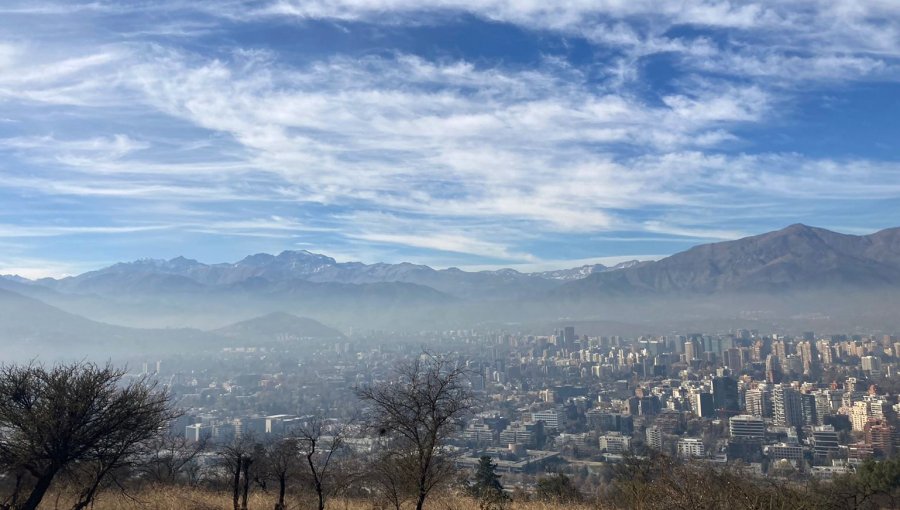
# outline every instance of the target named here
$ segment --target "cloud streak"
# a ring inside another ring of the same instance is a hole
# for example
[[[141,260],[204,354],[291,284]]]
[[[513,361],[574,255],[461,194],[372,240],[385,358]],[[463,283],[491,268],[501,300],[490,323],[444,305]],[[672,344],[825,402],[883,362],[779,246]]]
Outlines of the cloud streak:
[[[36,19],[79,33],[64,17],[76,17],[86,28],[83,39],[53,44],[52,33],[31,34],[8,23],[14,42],[0,42],[0,103],[9,122],[0,123],[0,195],[21,207],[36,199],[58,208],[59,219],[75,214],[81,226],[41,224],[36,216],[0,228],[1,237],[144,236],[160,229],[182,235],[246,237],[294,242],[300,237],[345,251],[403,249],[437,258],[449,254],[470,264],[533,264],[564,259],[549,248],[561,237],[581,247],[569,255],[574,261],[604,255],[586,252],[641,238],[724,239],[789,222],[800,213],[823,217],[838,204],[900,197],[899,163],[884,158],[767,148],[760,133],[791,123],[788,112],[802,94],[827,86],[898,82],[900,9],[895,3],[803,0],[744,2],[700,0],[672,3],[614,0],[564,3],[449,0],[426,2],[390,0],[282,1],[162,2],[133,7],[148,22],[113,28],[131,11],[114,2],[11,4],[0,11],[26,25]],[[374,24],[386,35],[419,26],[461,25],[460,13],[523,29],[527,37],[583,41],[595,55],[589,63],[544,51],[528,65],[450,53],[435,57],[406,50],[330,51],[296,57],[273,40],[261,45],[237,42],[240,30],[269,25],[300,30],[318,22],[347,23],[349,33]],[[90,224],[111,211],[123,214],[122,225]],[[741,202],[760,206],[753,219]],[[585,239],[604,235],[608,241],[589,245]]]

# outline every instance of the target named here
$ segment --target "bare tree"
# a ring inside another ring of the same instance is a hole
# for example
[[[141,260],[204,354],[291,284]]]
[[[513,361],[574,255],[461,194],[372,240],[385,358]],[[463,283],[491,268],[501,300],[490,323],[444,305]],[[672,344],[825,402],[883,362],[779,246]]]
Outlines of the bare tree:
[[[298,439],[291,437],[286,438],[280,438],[267,443],[265,449],[264,476],[278,482],[278,498],[274,510],[285,510],[285,498],[288,481],[297,476],[302,467],[302,463]]]
[[[414,468],[417,463],[412,455],[389,451],[378,452],[368,466],[369,470],[367,478],[371,481],[381,497],[391,504],[395,510],[401,510],[403,504],[416,494]]]
[[[301,454],[305,458],[306,472],[309,476],[318,499],[318,510],[324,510],[326,499],[335,489],[334,479],[337,458],[346,445],[347,434],[352,426],[352,420],[339,424],[334,423],[330,424],[319,417],[313,417],[297,428],[294,434]]]
[[[251,482],[251,469],[257,461],[264,456],[263,446],[250,435],[241,435],[228,444],[221,447],[218,454],[231,480],[233,506],[233,510],[247,510],[248,501]]]
[[[209,448],[209,437],[204,437],[197,441],[192,441],[181,435],[164,434],[148,442],[144,451],[144,460],[137,468],[139,472],[151,481],[162,484],[174,484],[183,481],[190,485],[194,485],[197,481],[198,464],[197,457]]]
[[[409,455],[413,461],[411,468],[415,489],[416,510],[421,510],[428,495],[438,484],[451,480],[455,466],[446,449],[446,443],[458,429],[464,416],[470,413],[477,403],[475,397],[469,386],[465,367],[446,358],[425,353],[413,360],[399,364],[395,370],[396,380],[358,389],[356,394],[365,402],[371,405],[371,421],[391,442],[391,447],[402,459]]]
[[[60,475],[68,475],[83,487],[73,508],[79,509],[87,507],[105,485],[111,482],[118,471],[134,462],[143,443],[157,436],[169,420],[177,415],[170,407],[168,394],[142,379],[122,385],[123,370],[81,362],[56,366],[51,369],[38,365],[0,367],[0,463],[18,479],[14,494],[9,497],[10,507],[31,510],[37,508],[53,481]],[[22,503],[18,501],[26,490],[28,495]]]

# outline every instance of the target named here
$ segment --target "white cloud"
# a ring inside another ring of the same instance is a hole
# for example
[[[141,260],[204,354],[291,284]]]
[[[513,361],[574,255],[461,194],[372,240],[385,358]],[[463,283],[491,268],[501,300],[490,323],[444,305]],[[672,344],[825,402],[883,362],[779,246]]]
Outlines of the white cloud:
[[[696,239],[704,239],[714,241],[732,240],[742,238],[750,235],[740,231],[690,227],[669,224],[661,221],[648,221],[643,223],[644,231],[662,234],[681,236]]]
[[[523,273],[540,272],[576,268],[588,265],[600,264],[610,267],[620,263],[636,260],[641,261],[651,261],[663,258],[668,255],[652,254],[637,254],[635,255],[627,255],[573,259],[564,259],[542,260],[535,262],[519,264],[493,264],[463,265],[458,268],[468,271],[494,271],[502,269],[513,269]]]
[[[72,264],[62,263],[57,260],[48,260],[28,258],[2,258],[0,261],[0,275],[12,275],[34,280],[41,278],[61,278],[78,274],[88,270],[95,269],[99,264]]]
[[[123,105],[127,100],[120,92],[110,94],[117,89],[118,71],[131,54],[125,46],[108,47],[86,54],[62,57],[43,51],[35,45],[20,45],[0,44],[0,101],[21,101],[59,105],[97,106],[114,104]]]
[[[88,234],[117,234],[143,232],[161,230],[169,227],[162,225],[105,226],[84,225],[74,226],[49,226],[45,225],[33,226],[0,224],[0,238],[52,237],[65,235]]]
[[[120,42],[48,49],[28,42],[0,43],[0,101],[16,119],[34,107],[60,108],[85,124],[85,133],[70,126],[1,139],[0,148],[18,159],[3,162],[3,188],[53,196],[142,201],[148,208],[161,203],[201,207],[215,203],[318,204],[329,209],[313,221],[270,218],[257,205],[224,210],[204,224],[170,213],[160,224],[187,231],[291,238],[301,232],[343,232],[349,241],[412,247],[522,262],[540,263],[518,247],[527,235],[609,232],[632,229],[705,239],[738,235],[739,229],[707,227],[670,213],[685,208],[708,220],[715,210],[727,222],[735,197],[772,198],[791,210],[791,200],[897,198],[900,190],[895,163],[806,157],[798,154],[724,155],[716,150],[744,147],[740,128],[778,120],[780,103],[790,100],[791,88],[812,81],[898,79],[900,4],[889,2],[787,0],[750,2],[617,0],[552,2],[371,0],[243,2],[169,1],[134,9],[181,14],[201,11],[237,22],[295,18],[353,20],[391,24],[436,23],[445,12],[470,12],[483,18],[584,37],[613,55],[607,61],[580,67],[549,56],[533,69],[448,58],[436,61],[405,54],[360,57],[328,56],[292,66],[275,51],[232,47],[217,58],[195,55],[173,43],[143,43],[141,37],[190,37],[190,31],[216,28],[209,20],[127,30]],[[635,92],[647,88],[641,69],[648,55],[671,54],[679,76],[661,97]],[[111,2],[70,10],[65,3],[43,3],[24,14],[25,4],[8,8],[9,15],[86,15],[123,10]],[[671,29],[686,24],[715,29],[699,35]],[[45,235],[64,235],[69,231],[47,228]],[[185,130],[174,135],[162,132],[172,126]],[[631,218],[632,211],[648,211],[640,220]]]
[[[359,63],[341,58],[320,62],[306,69],[237,69],[219,61],[196,65],[171,54],[135,67],[135,79],[154,107],[204,128],[225,131],[252,154],[251,166],[278,174],[285,181],[310,190],[308,199],[331,203],[360,200],[410,212],[476,216],[494,215],[528,219],[570,229],[610,228],[615,220],[601,208],[672,201],[671,195],[650,190],[596,149],[626,144],[652,151],[710,145],[735,139],[726,129],[729,124],[758,120],[768,108],[766,94],[757,88],[697,89],[693,95],[668,96],[662,106],[652,106],[612,91],[596,91],[577,81],[561,81],[559,68],[520,72],[492,69],[484,72],[463,61],[439,65],[406,55],[394,59],[370,58]],[[637,192],[624,201],[622,190]],[[434,77],[450,76],[445,83]]]
[[[423,248],[440,251],[467,254],[497,259],[514,260],[534,260],[531,254],[511,252],[507,247],[497,243],[480,240],[470,235],[462,234],[399,234],[377,233],[361,233],[359,234],[351,234],[347,237],[377,243],[397,244],[408,247]]]
[[[535,0],[511,2],[504,0],[339,0],[326,2],[315,0],[275,0],[256,12],[250,11],[252,15],[293,16],[305,18],[323,18],[353,20],[364,19],[393,14],[401,15],[434,11],[463,11],[475,13],[489,19],[525,25],[538,28],[561,29],[579,28],[597,16],[610,16],[620,18],[643,16],[669,18],[675,22],[746,28],[777,21],[777,15],[762,5],[755,3],[740,5],[727,1],[698,0],[683,2],[658,2],[650,0],[579,0],[551,3]]]
[[[261,9],[233,10],[230,15],[237,20],[256,17],[353,20],[392,24],[429,22],[428,12],[467,12],[486,19],[520,25],[532,29],[557,31],[586,38],[594,43],[624,51],[626,56],[611,65],[609,71],[627,80],[634,80],[641,57],[662,53],[677,53],[688,68],[760,79],[771,78],[789,82],[830,79],[856,79],[865,76],[900,80],[897,63],[900,58],[900,3],[891,0],[864,2],[852,0],[763,0],[740,2],[725,0],[691,0],[675,2],[628,0],[554,2],[490,0],[450,0],[418,1],[406,0],[338,1],[274,0]],[[704,36],[673,37],[667,34],[672,28],[684,25],[728,31],[729,41],[724,49]]]
[[[420,248],[449,253],[474,255],[488,259],[527,262],[535,260],[533,255],[517,250],[512,246],[532,236],[499,221],[483,218],[458,221],[445,216],[425,215],[408,216],[382,212],[357,211],[335,217],[340,227],[340,232],[347,238],[353,241],[363,241],[370,245],[377,246],[393,245],[410,248]]]
[[[241,62],[207,61],[169,50],[152,52],[117,75],[117,84],[152,111],[161,111],[188,124],[229,135],[233,160],[158,160],[160,149],[139,134],[121,134],[77,139],[54,136],[6,138],[0,146],[31,156],[38,163],[54,162],[82,173],[76,180],[10,176],[4,184],[57,194],[192,202],[279,201],[314,202],[359,211],[384,209],[397,217],[443,219],[437,227],[457,229],[434,234],[374,221],[363,231],[353,219],[333,217],[333,226],[230,220],[204,225],[173,221],[180,228],[196,232],[290,237],[304,231],[343,229],[347,238],[525,262],[532,256],[515,249],[516,235],[526,231],[583,232],[614,231],[629,228],[701,238],[728,238],[735,231],[716,231],[660,220],[632,222],[625,211],[649,207],[719,209],[734,191],[781,196],[897,196],[891,163],[811,161],[797,155],[724,156],[698,151],[740,141],[729,129],[736,124],[761,122],[771,115],[771,95],[757,85],[736,86],[697,81],[693,90],[661,97],[661,104],[650,104],[618,91],[586,84],[576,70],[549,60],[544,68],[522,71],[499,68],[481,69],[464,60],[437,63],[406,55],[358,60],[336,58],[316,62],[305,68],[286,68],[264,56],[241,57]],[[498,241],[491,230],[504,221],[517,224],[506,238]],[[849,186],[838,184],[847,170],[861,178]],[[643,156],[622,157],[621,147],[632,147]],[[210,149],[208,137],[196,146]],[[489,229],[478,225],[490,219]]]
[[[274,237],[291,237],[301,233],[318,232],[316,233],[333,232],[337,229],[315,225],[310,222],[300,221],[294,218],[286,218],[278,216],[272,216],[268,218],[240,219],[205,219],[195,222],[187,222],[179,224],[176,227],[187,231],[217,234],[251,236],[256,235]]]
[[[67,164],[76,165],[82,160],[94,162],[119,159],[133,152],[149,148],[149,144],[142,141],[135,140],[124,134],[116,134],[110,137],[96,137],[87,139],[65,140],[59,140],[52,136],[0,138],[0,148],[7,148],[20,150],[52,152],[62,161]]]
[[[18,57],[19,49],[13,45],[0,43],[0,72],[6,73],[11,67]]]

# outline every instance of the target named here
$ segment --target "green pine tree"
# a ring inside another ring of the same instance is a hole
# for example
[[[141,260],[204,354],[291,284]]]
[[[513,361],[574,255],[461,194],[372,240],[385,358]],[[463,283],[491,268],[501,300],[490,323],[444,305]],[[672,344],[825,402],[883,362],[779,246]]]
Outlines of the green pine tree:
[[[489,456],[482,456],[476,469],[473,482],[470,486],[470,490],[473,497],[477,499],[482,510],[494,509],[502,507],[505,502],[509,499],[504,491],[500,480],[500,476],[496,474],[496,468],[497,466]]]

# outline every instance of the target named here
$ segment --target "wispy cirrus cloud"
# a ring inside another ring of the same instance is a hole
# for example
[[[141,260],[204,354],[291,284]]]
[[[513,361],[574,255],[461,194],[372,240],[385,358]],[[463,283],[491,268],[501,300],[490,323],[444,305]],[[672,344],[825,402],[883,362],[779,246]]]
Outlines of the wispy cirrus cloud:
[[[102,226],[96,225],[53,226],[43,225],[28,226],[26,225],[6,225],[0,224],[0,238],[18,238],[41,237],[51,237],[76,234],[122,234],[160,230],[168,227],[159,225]]]
[[[149,144],[131,138],[123,134],[116,134],[110,137],[96,137],[87,139],[61,140],[49,135],[34,137],[14,137],[0,139],[0,147],[29,152],[35,151],[46,152],[48,148],[54,153],[55,157],[72,166],[77,166],[79,160],[95,162],[101,160],[115,160],[136,151],[148,148]]]
[[[438,0],[430,1],[388,0],[319,2],[315,0],[275,0],[253,9],[236,9],[229,14],[239,19],[258,17],[293,17],[305,19],[363,20],[375,23],[398,23],[420,21],[425,13],[466,12],[489,20],[515,24],[538,30],[553,30],[585,37],[594,42],[622,49],[632,58],[659,53],[677,53],[688,57],[692,64],[702,64],[720,50],[705,37],[694,38],[669,35],[672,29],[684,26],[730,31],[729,36],[739,43],[734,46],[749,58],[757,58],[773,51],[789,57],[796,63],[808,58],[800,67],[818,67],[820,72],[835,68],[835,58],[853,60],[852,54],[869,54],[874,59],[900,56],[900,6],[892,1],[858,2],[851,0],[761,0],[742,2],[723,0],[693,0],[678,2],[619,0],[554,3],[458,0]],[[717,67],[719,71],[729,72],[728,67]]]
[[[560,81],[554,70],[521,72],[482,71],[458,61],[443,66],[404,56],[353,62],[341,59],[275,75],[247,67],[240,73],[220,61],[196,68],[170,56],[137,69],[150,101],[160,109],[192,123],[227,132],[253,155],[253,165],[279,175],[284,181],[309,187],[316,200],[334,202],[349,198],[419,213],[439,208],[444,214],[513,216],[552,223],[557,226],[611,227],[612,219],[601,208],[625,204],[619,197],[623,186],[642,186],[608,156],[596,151],[605,144],[612,151],[624,144],[655,151],[696,146],[694,140],[728,139],[724,126],[759,119],[767,109],[766,95],[754,87],[738,91],[701,90],[690,96],[682,94],[665,96],[661,105],[653,106],[607,91],[594,92],[585,84]],[[674,196],[645,187],[639,200],[669,202]],[[586,207],[569,199],[588,194],[600,208]],[[436,85],[436,75],[453,77]],[[559,186],[559,175],[566,175],[566,186]]]
[[[49,277],[56,278],[75,275],[95,268],[97,264],[74,264],[62,263],[58,260],[50,259],[18,258],[9,258],[5,257],[0,259],[0,276],[16,276],[33,280],[36,279]]]
[[[735,2],[709,0],[663,3],[638,0],[560,3],[450,0],[415,2],[404,0],[215,2],[170,0],[131,6],[115,2],[13,2],[0,8],[6,19],[0,39],[0,103],[11,122],[0,123],[0,197],[26,211],[28,202],[41,199],[75,222],[64,228],[47,224],[40,238],[111,234],[136,238],[153,233],[121,225],[155,225],[183,241],[193,235],[240,237],[318,243],[337,252],[395,256],[400,249],[479,264],[532,264],[562,260],[552,246],[580,246],[569,258],[583,260],[614,244],[676,238],[695,241],[735,237],[803,215],[827,219],[837,207],[869,200],[891,201],[900,195],[897,161],[854,153],[803,153],[813,135],[785,131],[798,98],[818,88],[897,83],[900,9],[895,3],[803,0]],[[435,54],[394,47],[389,35],[422,26],[464,28],[469,21],[463,13],[534,39],[586,45],[592,56],[584,60],[546,46],[528,64],[449,49]],[[345,23],[349,50],[324,49],[301,54],[274,39],[243,38],[244,32],[263,28],[306,30],[318,23]],[[357,42],[371,25],[379,29],[369,48]],[[98,224],[112,210],[123,224]],[[15,24],[51,27],[32,34]]]
[[[429,249],[444,252],[451,252],[488,257],[492,259],[511,260],[536,260],[535,256],[525,253],[512,253],[506,245],[477,239],[473,236],[465,234],[457,234],[435,233],[423,235],[409,234],[369,233],[361,233],[359,234],[350,234],[349,238],[385,244],[395,244],[403,246]]]
[[[83,106],[122,105],[125,100],[121,93],[110,94],[116,87],[118,70],[130,53],[125,46],[107,47],[99,51],[91,49],[89,53],[62,56],[40,49],[36,43],[24,44],[5,44],[0,41],[0,101],[19,101],[42,104]]]

